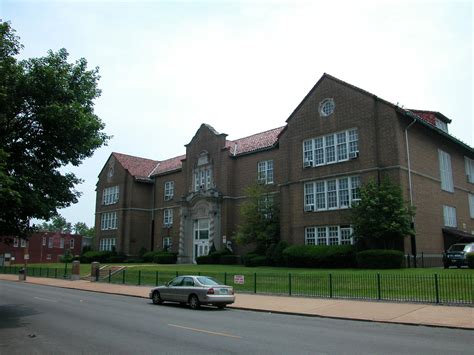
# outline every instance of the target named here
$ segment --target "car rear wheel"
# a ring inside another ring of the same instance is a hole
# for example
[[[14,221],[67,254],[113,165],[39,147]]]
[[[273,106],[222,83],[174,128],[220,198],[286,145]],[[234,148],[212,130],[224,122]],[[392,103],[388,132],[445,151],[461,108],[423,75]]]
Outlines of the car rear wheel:
[[[226,305],[224,304],[218,304],[217,307],[219,309],[225,309],[226,307]]]
[[[198,309],[200,307],[200,303],[198,297],[195,295],[191,295],[189,298],[189,305],[191,309]]]
[[[157,291],[155,291],[152,296],[153,305],[154,304],[162,304],[163,302],[163,301],[159,292]]]

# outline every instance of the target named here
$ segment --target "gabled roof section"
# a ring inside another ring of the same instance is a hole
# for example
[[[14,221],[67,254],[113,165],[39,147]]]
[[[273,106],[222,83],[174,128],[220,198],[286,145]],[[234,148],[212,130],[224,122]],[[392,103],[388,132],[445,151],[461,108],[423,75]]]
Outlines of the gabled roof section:
[[[151,172],[155,169],[159,162],[154,160],[143,158],[137,157],[114,152],[112,154],[115,158],[122,166],[125,169],[135,178],[139,180],[147,180]]]
[[[203,123],[200,127],[196,132],[196,133],[188,144],[184,145],[187,147],[193,142],[203,129],[206,129],[216,136],[222,136],[226,137],[228,135],[226,134],[217,132],[211,125]]]
[[[277,144],[279,135],[285,127],[279,127],[263,132],[259,133],[232,141],[228,140],[226,142],[226,147],[229,151],[231,156],[234,156],[251,153],[263,150],[272,148]]]
[[[328,79],[350,88],[363,94],[369,96],[394,108],[398,112],[402,114],[403,116],[415,119],[427,127],[432,129],[449,139],[455,143],[462,146],[472,152],[474,151],[474,148],[473,148],[451,135],[436,127],[436,118],[437,118],[444,122],[449,123],[451,122],[451,120],[439,112],[424,110],[410,110],[400,107],[373,94],[325,73],[323,75],[308,93],[300,103],[290,115],[286,121],[288,123],[317,88],[323,80]]]
[[[186,159],[186,155],[182,155],[177,157],[158,162],[158,164],[153,170],[150,174],[150,176],[153,176],[168,173],[179,170],[182,168],[182,160]]]

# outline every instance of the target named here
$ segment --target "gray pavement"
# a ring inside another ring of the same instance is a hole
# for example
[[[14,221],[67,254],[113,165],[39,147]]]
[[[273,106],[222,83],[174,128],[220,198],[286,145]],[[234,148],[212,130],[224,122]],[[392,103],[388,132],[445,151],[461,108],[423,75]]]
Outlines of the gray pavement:
[[[391,323],[431,326],[453,328],[474,329],[474,307],[448,306],[424,304],[347,300],[298,297],[244,294],[238,293],[236,297],[236,302],[228,307],[246,310],[311,316]],[[66,288],[147,298],[150,290],[150,286],[136,286],[93,282],[82,280],[73,281],[60,279],[33,277],[28,276],[26,281],[18,281],[18,275],[10,275],[0,274],[0,281],[21,282]]]

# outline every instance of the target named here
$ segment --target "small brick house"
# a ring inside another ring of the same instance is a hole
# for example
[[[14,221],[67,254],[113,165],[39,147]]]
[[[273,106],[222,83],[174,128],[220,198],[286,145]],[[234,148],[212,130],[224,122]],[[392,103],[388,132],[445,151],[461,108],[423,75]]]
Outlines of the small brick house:
[[[25,254],[29,256],[28,263],[53,263],[60,262],[60,259],[68,250],[73,256],[80,255],[82,248],[82,236],[75,234],[51,232],[37,232],[32,235],[28,241],[17,237],[13,238],[13,242],[10,245],[0,242],[0,257],[3,257],[4,262],[10,261],[11,264],[24,264],[25,260]]]
[[[439,256],[447,246],[458,240],[474,241],[474,149],[448,133],[449,119],[439,112],[405,109],[325,73],[289,117],[284,126],[236,140],[228,140],[226,134],[219,133],[209,125],[203,124],[188,144],[184,155],[161,161],[112,153],[99,174],[97,186],[96,213],[96,247],[101,250],[115,250],[136,256],[140,249],[155,250],[169,248],[178,253],[180,262],[193,262],[197,256],[207,254],[212,243],[218,249],[227,244],[239,252],[232,238],[240,221],[239,209],[245,198],[245,188],[257,182],[268,185],[272,193],[280,202],[281,238],[293,244],[352,244],[353,240],[349,206],[359,198],[358,190],[360,185],[370,180],[379,181],[385,177],[400,185],[406,200],[416,207],[415,228],[417,238],[405,240],[404,251]]]

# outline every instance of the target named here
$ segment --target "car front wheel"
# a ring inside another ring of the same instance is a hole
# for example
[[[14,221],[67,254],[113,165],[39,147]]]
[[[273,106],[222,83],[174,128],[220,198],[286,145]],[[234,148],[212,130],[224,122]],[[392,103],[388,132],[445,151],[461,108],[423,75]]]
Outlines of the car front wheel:
[[[191,295],[189,298],[189,305],[191,309],[198,309],[200,307],[200,303],[198,297],[195,295]]]
[[[162,304],[163,302],[163,301],[159,292],[157,291],[155,291],[152,296],[153,305],[154,304]]]

